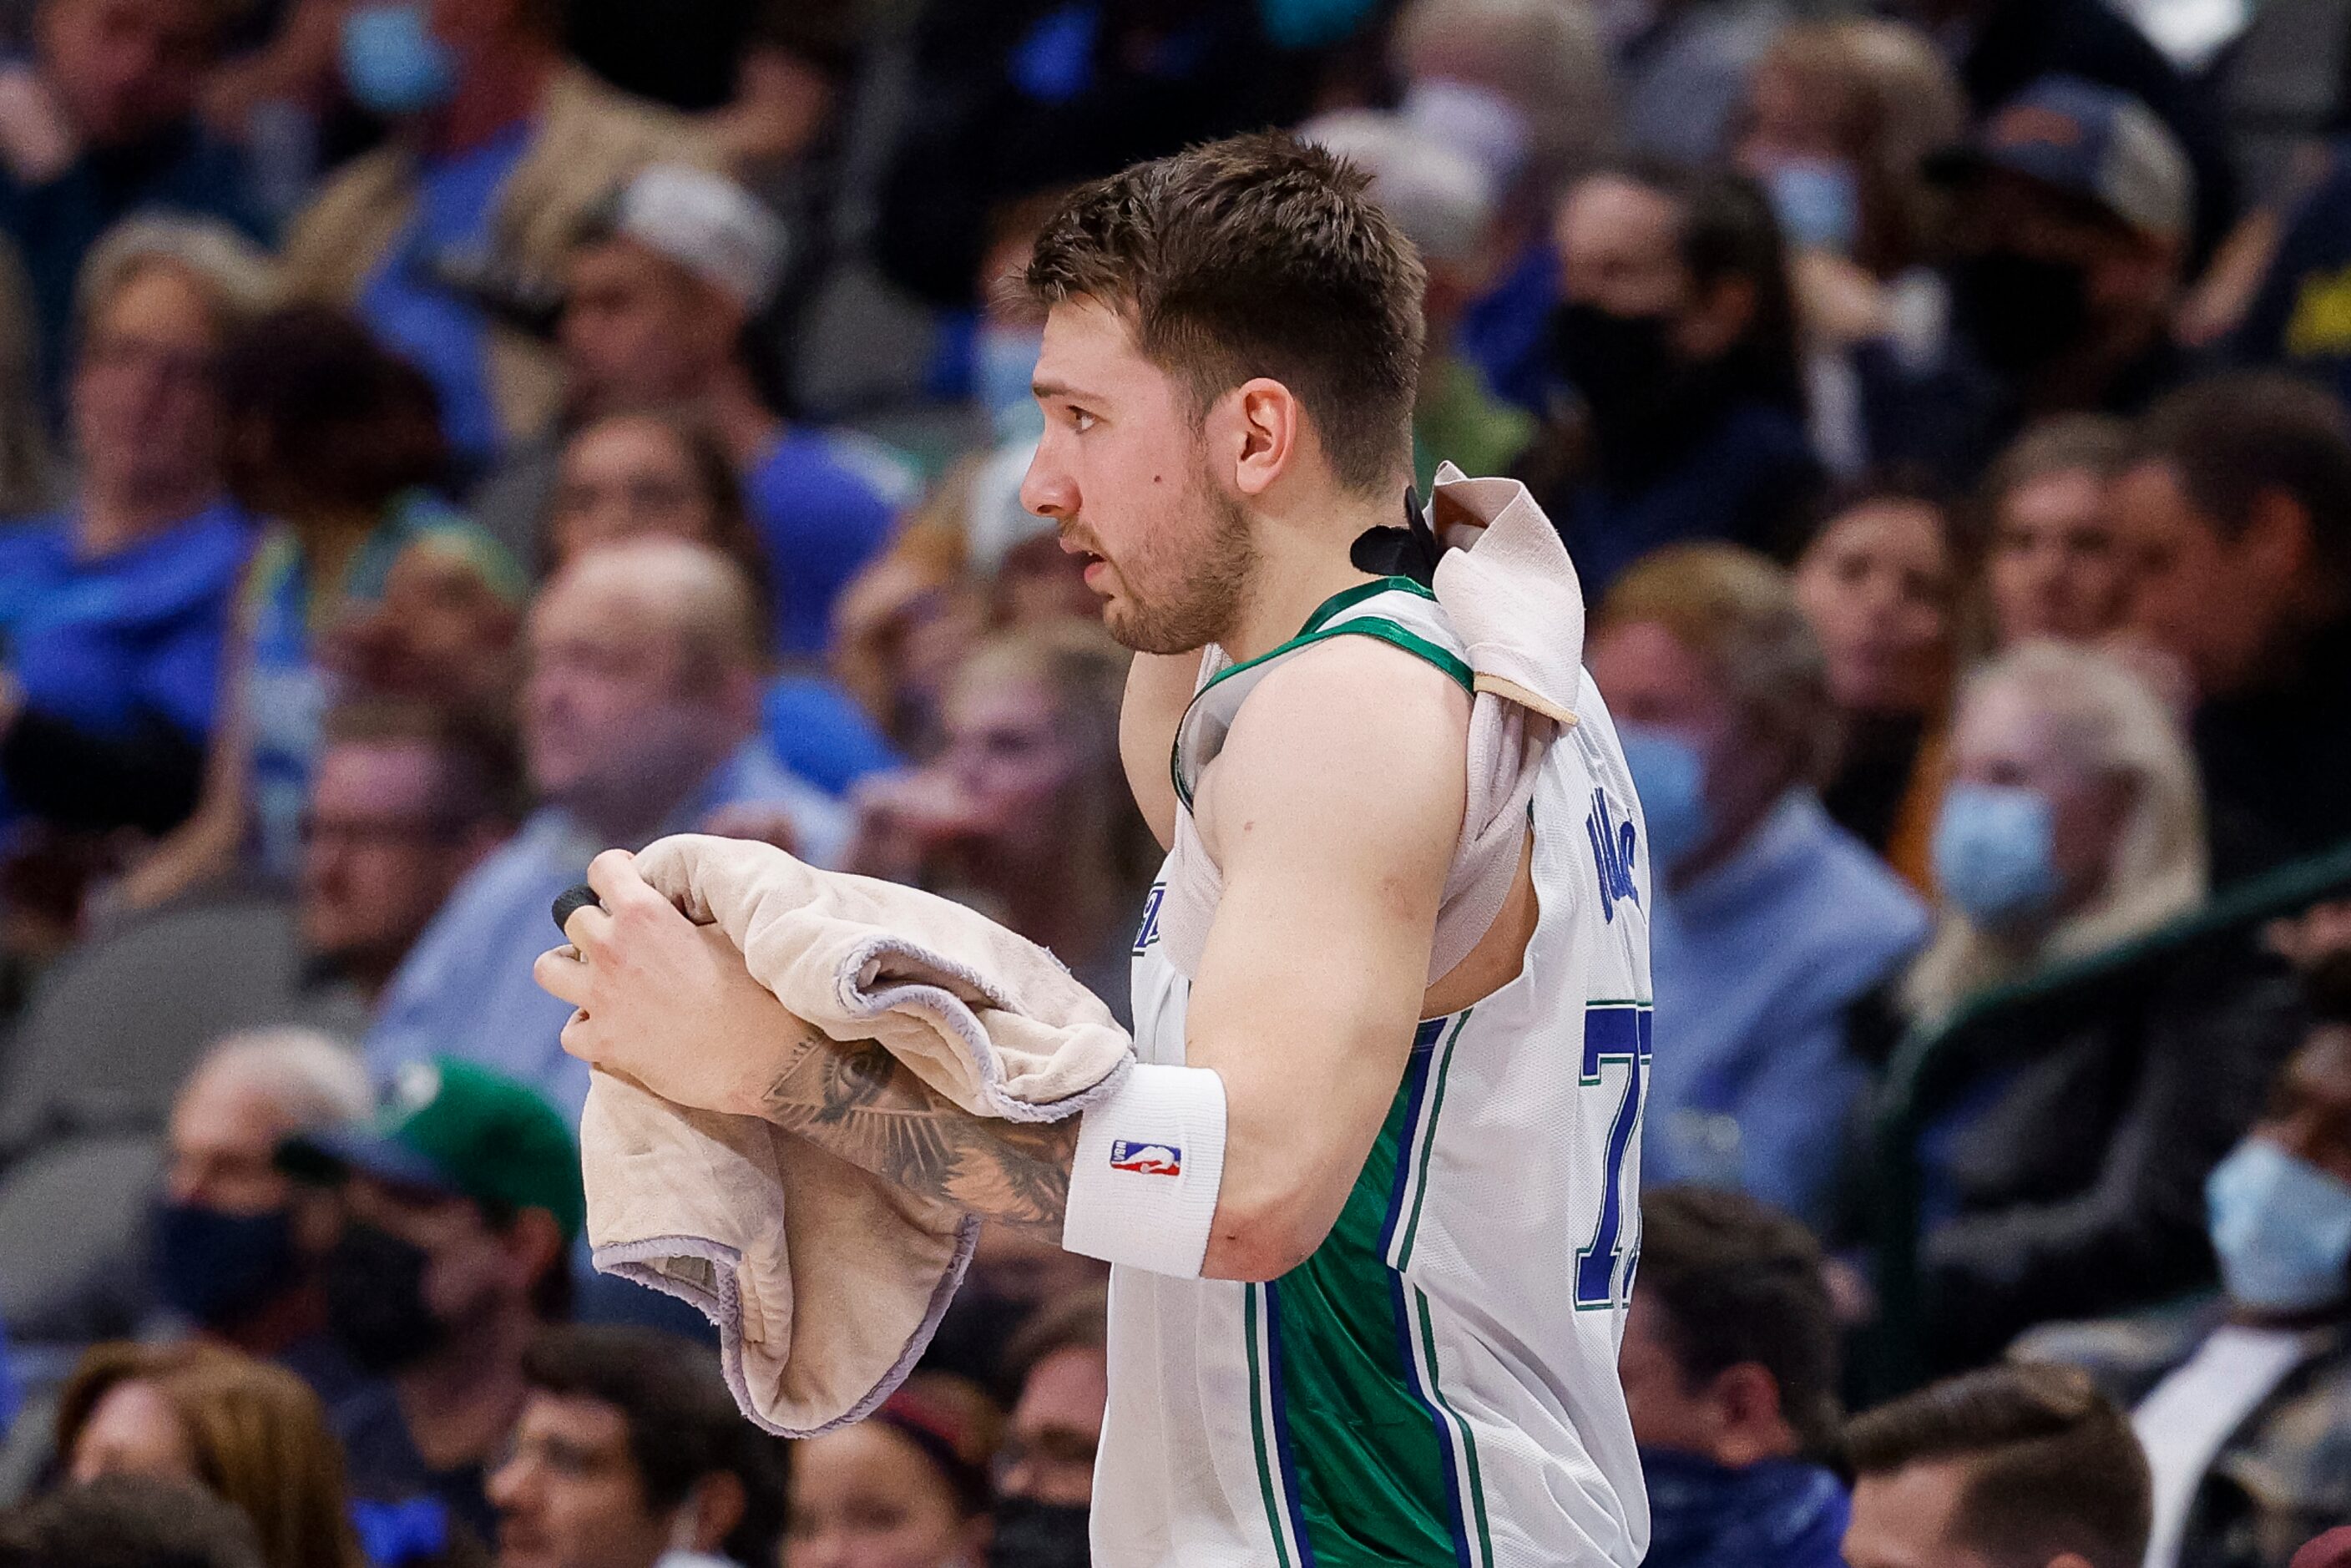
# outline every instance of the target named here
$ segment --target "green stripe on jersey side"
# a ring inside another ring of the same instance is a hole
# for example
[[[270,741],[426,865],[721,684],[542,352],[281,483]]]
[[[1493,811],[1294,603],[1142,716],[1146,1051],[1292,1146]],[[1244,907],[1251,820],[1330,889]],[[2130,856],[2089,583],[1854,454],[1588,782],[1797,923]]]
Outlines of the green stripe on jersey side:
[[[1287,1542],[1288,1531],[1271,1470],[1276,1459],[1266,1428],[1259,1326],[1263,1288],[1253,1282],[1245,1287],[1244,1316],[1246,1357],[1250,1396],[1250,1424],[1262,1500],[1280,1568],[1293,1568]]]
[[[1341,612],[1385,592],[1399,591],[1431,601],[1436,601],[1433,590],[1409,577],[1391,576],[1372,580],[1343,591],[1327,600],[1311,613],[1301,630],[1301,637],[1315,632]]]
[[[1489,1565],[1493,1563],[1491,1539],[1474,1434],[1451,1406],[1442,1391],[1430,1307],[1426,1295],[1415,1288],[1411,1292],[1416,1307],[1429,1395],[1459,1436],[1466,1464],[1470,1507],[1479,1546],[1479,1563]]]
[[[1441,1114],[1447,1078],[1455,1046],[1474,1009],[1464,1009],[1444,1042],[1443,1052],[1435,1067],[1435,1082],[1425,1126],[1420,1131],[1421,1147],[1409,1214],[1395,1265],[1399,1270],[1409,1266],[1427,1186],[1428,1169],[1435,1144],[1436,1123]]]
[[[1273,1311],[1283,1420],[1299,1490],[1296,1513],[1303,1521],[1304,1553],[1318,1568],[1368,1568],[1372,1564],[1457,1563],[1464,1557],[1448,1503],[1450,1456],[1415,1387],[1395,1301],[1398,1281],[1382,1256],[1399,1172],[1431,1062],[1408,1073],[1334,1228],[1312,1256],[1266,1291]],[[1259,1435],[1260,1478],[1269,1465]]]

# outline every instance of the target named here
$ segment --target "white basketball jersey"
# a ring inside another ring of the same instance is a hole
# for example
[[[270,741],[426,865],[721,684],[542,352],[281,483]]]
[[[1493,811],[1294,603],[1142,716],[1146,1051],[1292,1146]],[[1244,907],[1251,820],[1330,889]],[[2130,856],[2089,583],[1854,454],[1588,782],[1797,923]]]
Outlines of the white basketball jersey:
[[[1541,911],[1519,977],[1482,1002],[1421,1025],[1386,1122],[1331,1235],[1303,1265],[1269,1284],[1194,1281],[1115,1268],[1111,1298],[1109,1405],[1093,1492],[1092,1555],[1102,1568],[1421,1564],[1493,1568],[1639,1563],[1648,1542],[1647,1504],[1615,1364],[1637,1253],[1640,1119],[1650,1046],[1649,881],[1644,827],[1610,718],[1586,675],[1573,726],[1550,747],[1534,794],[1532,875]],[[1376,636],[1469,684],[1463,648],[1426,590],[1400,578],[1332,600],[1297,638],[1249,669],[1342,632]],[[1146,1062],[1184,1063],[1188,981],[1160,954],[1155,889],[1134,952],[1137,1053]],[[1220,700],[1218,667],[1195,703]],[[1195,778],[1180,748],[1174,761],[1180,786]]]

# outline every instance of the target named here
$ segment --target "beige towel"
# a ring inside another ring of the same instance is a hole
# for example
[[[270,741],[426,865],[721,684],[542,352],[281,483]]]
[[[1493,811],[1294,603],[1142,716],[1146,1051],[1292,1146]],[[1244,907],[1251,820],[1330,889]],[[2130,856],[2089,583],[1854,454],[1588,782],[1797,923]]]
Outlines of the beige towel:
[[[692,1301],[721,1330],[724,1375],[747,1416],[770,1431],[799,1437],[864,1416],[888,1396],[919,1358],[965,1270],[979,1222],[953,1205],[915,1197],[758,1118],[681,1108],[622,1078],[594,1072],[580,1127],[589,1232],[596,1267]],[[1132,1062],[1131,1042],[1105,1008],[1043,949],[967,908],[909,887],[815,869],[770,845],[684,834],[656,841],[635,858],[638,873],[695,920],[718,925],[745,954],[748,970],[794,1014],[835,1040],[878,1040],[935,1091],[974,1114],[1045,1122],[1073,1115],[1113,1089]],[[788,1037],[776,1041],[778,1074],[797,1051]]]

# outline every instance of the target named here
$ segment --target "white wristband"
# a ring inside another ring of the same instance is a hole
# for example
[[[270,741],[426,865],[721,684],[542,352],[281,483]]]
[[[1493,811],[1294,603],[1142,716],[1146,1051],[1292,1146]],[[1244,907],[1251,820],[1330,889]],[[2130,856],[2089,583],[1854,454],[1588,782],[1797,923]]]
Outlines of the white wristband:
[[[1223,1164],[1227,1113],[1225,1089],[1219,1075],[1211,1069],[1137,1063],[1110,1097],[1082,1113],[1066,1204],[1062,1239],[1063,1249],[1111,1262],[1181,1278],[1199,1278],[1215,1213]]]

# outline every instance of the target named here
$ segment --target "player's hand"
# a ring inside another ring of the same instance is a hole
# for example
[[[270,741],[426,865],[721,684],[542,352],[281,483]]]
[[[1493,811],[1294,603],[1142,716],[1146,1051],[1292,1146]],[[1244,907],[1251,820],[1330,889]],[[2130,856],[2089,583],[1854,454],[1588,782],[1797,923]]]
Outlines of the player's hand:
[[[533,967],[539,986],[577,1009],[560,1034],[564,1051],[683,1106],[741,1114],[760,1114],[768,1090],[816,1041],[816,1031],[786,1010],[747,970],[740,952],[719,927],[696,925],[636,873],[630,852],[611,849],[590,862],[588,882],[602,902],[574,910],[563,928],[569,944],[542,954]]]

